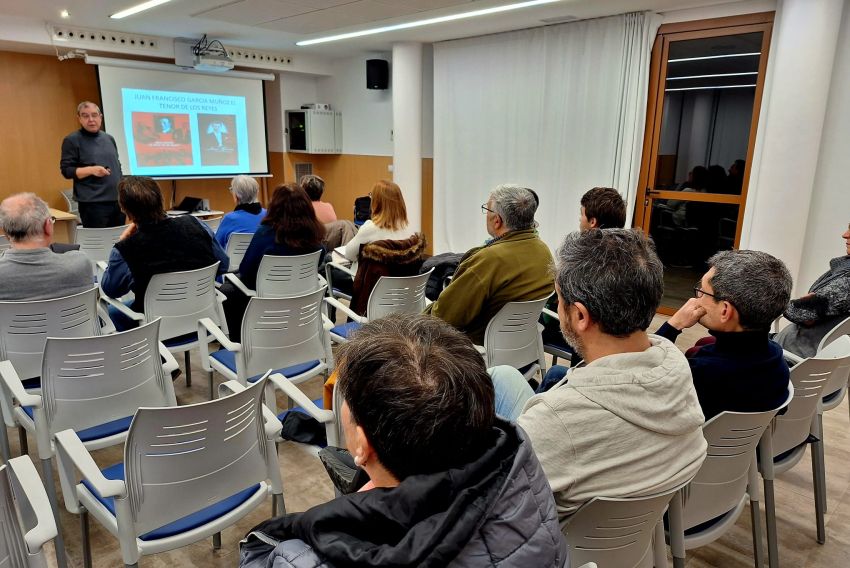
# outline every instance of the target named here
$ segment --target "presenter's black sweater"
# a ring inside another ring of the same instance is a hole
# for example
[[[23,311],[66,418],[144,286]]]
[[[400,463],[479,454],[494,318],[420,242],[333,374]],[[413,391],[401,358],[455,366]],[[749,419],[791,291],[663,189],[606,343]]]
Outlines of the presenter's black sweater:
[[[790,372],[781,347],[775,342],[769,339],[767,330],[759,331],[725,332],[708,331],[716,340],[689,352],[688,359],[691,368],[694,384],[706,421],[724,411],[747,412],[759,412],[778,408],[786,398]],[[681,332],[666,322],[656,333],[674,342]]]
[[[105,132],[99,131],[93,134],[82,128],[64,137],[62,145],[62,152],[60,164],[61,173],[67,179],[73,180],[74,196],[78,202],[109,202],[118,200],[117,185],[122,176],[121,166],[118,155],[117,146],[113,137]],[[80,167],[86,167],[95,165],[102,166],[111,170],[110,175],[102,177],[90,176],[80,179],[76,179],[76,169]]]

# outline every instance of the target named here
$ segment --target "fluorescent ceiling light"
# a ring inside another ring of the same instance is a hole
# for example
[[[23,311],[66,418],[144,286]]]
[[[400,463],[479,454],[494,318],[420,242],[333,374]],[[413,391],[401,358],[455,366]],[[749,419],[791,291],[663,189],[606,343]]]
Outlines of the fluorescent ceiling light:
[[[665,92],[676,91],[704,90],[713,89],[726,89],[737,88],[756,87],[756,84],[752,84],[750,85],[738,85],[716,86],[693,87],[683,88],[669,88],[665,89]]]
[[[413,28],[475,17],[510,11],[530,7],[558,2],[562,0],[530,0],[522,2],[461,13],[392,25],[313,39],[296,42],[296,46],[305,46],[342,40],[400,30]]]
[[[121,19],[125,17],[133,15],[152,8],[166,3],[172,0],[148,0],[148,1],[141,3],[111,15],[110,18],[115,19]]]
[[[672,59],[668,59],[668,63],[679,62],[693,61],[735,57],[758,56],[762,53],[758,52],[753,52],[751,53],[743,53],[720,55],[707,56],[684,58]]]
[[[667,79],[668,81],[704,78],[728,77],[733,76],[738,76],[757,75],[759,72],[742,72],[738,73],[710,74],[700,75],[669,77]]]

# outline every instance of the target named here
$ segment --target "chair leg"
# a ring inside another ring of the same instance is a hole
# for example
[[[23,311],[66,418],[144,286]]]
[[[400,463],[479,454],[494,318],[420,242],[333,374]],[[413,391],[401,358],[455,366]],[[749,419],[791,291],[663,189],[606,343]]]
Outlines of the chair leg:
[[[11,451],[8,437],[8,433],[7,428],[5,422],[0,425],[0,452],[2,452],[2,457],[5,464],[11,459]]]
[[[775,511],[775,501],[774,494],[773,479],[764,479],[764,494],[767,538],[768,542],[768,560],[769,568],[778,568],[778,552],[777,531]]]
[[[218,532],[213,535],[213,549],[216,550],[220,550],[221,548],[221,534],[222,533]]]
[[[825,511],[824,506],[826,489],[822,481],[822,474],[824,466],[823,449],[823,443],[821,439],[812,444],[811,450],[812,458],[813,481],[815,496],[815,504],[817,535],[817,540],[819,544],[824,544],[826,539],[824,515]]]
[[[184,357],[186,377],[186,386],[191,388],[191,370],[190,351],[184,351]]]
[[[827,500],[827,491],[825,467],[824,448],[823,417],[822,413],[817,413],[815,423],[816,429],[815,436],[818,438],[820,447],[818,454],[818,458],[819,462],[818,466],[818,470],[820,482],[823,489],[821,493],[822,499],[822,509],[824,514],[828,513]],[[814,459],[814,446],[812,449]]]
[[[27,432],[22,426],[18,426],[18,434],[19,438],[20,452],[22,456],[28,454],[28,445]]]
[[[210,370],[209,375],[209,386],[210,400],[214,400],[215,398],[214,381],[214,372]]]
[[[92,559],[90,543],[90,535],[88,513],[87,511],[83,510],[80,517],[83,559],[83,564],[84,568],[92,568]]]
[[[663,516],[656,524],[653,540],[653,546],[654,568],[667,568],[667,553],[664,529]]]
[[[759,502],[751,499],[750,504],[753,544],[754,552],[754,564],[755,568],[762,568],[764,556],[764,544],[762,538],[762,531],[760,510],[759,506]]]
[[[67,568],[66,550],[62,533],[58,509],[55,481],[52,468],[52,464],[50,459],[41,459],[42,472],[48,497],[55,520],[58,531],[55,541],[57,564],[59,568]]]
[[[285,504],[284,497],[281,493],[280,495],[273,495],[272,508],[272,516],[274,517],[281,516],[286,514]]]
[[[684,568],[686,555],[685,551],[685,547],[683,519],[683,495],[681,490],[675,493],[668,506],[668,519],[670,544],[674,568]]]

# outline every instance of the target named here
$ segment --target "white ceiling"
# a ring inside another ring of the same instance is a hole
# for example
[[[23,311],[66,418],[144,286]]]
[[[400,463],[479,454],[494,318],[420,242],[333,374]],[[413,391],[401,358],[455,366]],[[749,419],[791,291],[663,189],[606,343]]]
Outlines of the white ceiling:
[[[42,30],[47,23],[67,24],[96,29],[171,37],[199,37],[207,33],[210,39],[220,39],[226,46],[283,52],[295,56],[300,53],[339,57],[358,53],[389,51],[393,43],[401,41],[432,42],[544,25],[562,19],[583,19],[640,10],[665,11],[727,3],[734,0],[567,0],[510,12],[308,47],[296,47],[294,42],[308,38],[507,4],[518,0],[177,0],[121,20],[111,20],[108,15],[135,4],[140,0],[0,0],[0,23],[7,15],[19,22],[39,23]],[[0,42],[21,41],[19,37],[5,37],[0,25]],[[71,18],[62,21],[59,14],[64,8],[70,12]]]

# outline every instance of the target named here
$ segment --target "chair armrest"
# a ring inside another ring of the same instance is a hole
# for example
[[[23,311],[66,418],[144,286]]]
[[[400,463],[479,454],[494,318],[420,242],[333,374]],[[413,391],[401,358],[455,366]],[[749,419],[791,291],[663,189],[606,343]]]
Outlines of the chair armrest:
[[[368,318],[359,315],[354,312],[347,306],[343,304],[336,299],[332,297],[325,297],[324,301],[339,310],[343,311],[347,316],[353,320],[358,323],[364,323],[368,322]]]
[[[543,314],[551,317],[554,318],[559,321],[559,317],[557,313],[549,309],[544,307],[542,310]]]
[[[58,531],[47,494],[38,474],[29,456],[22,456],[9,460],[7,464],[16,484],[22,489],[22,494],[18,497],[25,500],[37,523],[24,534],[24,540],[30,555],[38,552],[44,544],[58,535]]]
[[[59,464],[60,476],[71,477],[75,470],[80,472],[83,478],[89,481],[97,492],[104,498],[113,497],[126,497],[126,486],[123,480],[110,480],[105,477],[87,449],[73,430],[68,429],[55,434],[55,440],[56,452]]]
[[[276,373],[269,376],[269,379],[273,386],[285,394],[312,417],[321,423],[327,423],[333,421],[334,417],[333,411],[319,408],[301,390],[282,375]]]
[[[165,346],[162,342],[158,342],[159,351],[160,355],[164,360],[162,364],[163,371],[169,375],[180,366],[177,361],[173,355]]]
[[[332,267],[344,272],[348,274],[353,278],[356,274],[356,273],[350,266],[346,266],[332,261],[326,264],[326,267]]]
[[[270,409],[264,403],[262,406],[264,418],[265,431],[267,439],[272,440],[279,438],[282,427],[281,423]],[[235,380],[229,380],[219,385],[219,398],[245,390],[245,386]]]
[[[230,351],[241,351],[241,344],[239,343],[232,342],[216,324],[209,318],[202,318],[199,322],[199,339],[202,335],[202,332],[206,331],[213,336],[214,339],[220,343],[222,347]],[[202,339],[201,344],[205,343]]]
[[[783,349],[783,356],[785,360],[790,362],[795,365],[800,363],[805,359],[793,353]]]
[[[101,323],[100,327],[101,329],[101,333],[107,335],[116,333],[117,331],[109,315],[104,302],[99,299],[96,305],[97,316]]]
[[[16,401],[22,406],[42,407],[42,397],[39,395],[27,393],[18,375],[11,362],[7,360],[5,361],[0,361],[0,379],[4,388],[12,397]]]
[[[100,287],[100,296],[101,300],[118,310],[128,317],[136,321],[143,322],[144,320],[144,314],[136,312],[131,309],[122,302],[109,296]]]
[[[257,295],[256,291],[248,288],[235,273],[225,273],[224,278],[230,282],[238,289],[244,294],[249,297],[254,297]]]

